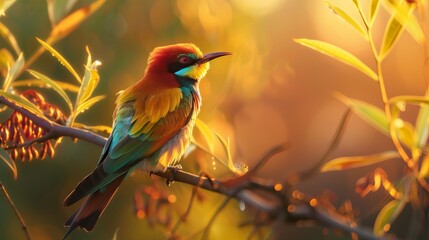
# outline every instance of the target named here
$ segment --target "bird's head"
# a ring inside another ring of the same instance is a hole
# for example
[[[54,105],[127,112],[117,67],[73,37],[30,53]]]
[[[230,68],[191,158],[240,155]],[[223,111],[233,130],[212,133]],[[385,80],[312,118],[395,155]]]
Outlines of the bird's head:
[[[146,70],[146,74],[153,73],[158,73],[163,74],[167,73],[175,75],[177,77],[187,78],[198,82],[200,80],[205,76],[209,68],[209,61],[219,57],[232,54],[228,52],[216,52],[203,55],[203,54],[199,48],[193,44],[187,43],[180,43],[182,44],[177,44],[160,47],[155,48],[151,53],[148,59],[148,64]]]

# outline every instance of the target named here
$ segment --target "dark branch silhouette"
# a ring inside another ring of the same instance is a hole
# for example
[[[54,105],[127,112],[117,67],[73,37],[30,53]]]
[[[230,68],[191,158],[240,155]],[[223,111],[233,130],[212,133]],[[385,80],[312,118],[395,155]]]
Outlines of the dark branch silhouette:
[[[311,220],[324,226],[340,230],[346,233],[354,233],[363,239],[376,240],[387,239],[383,237],[375,236],[370,230],[356,226],[350,222],[348,222],[334,214],[329,213],[324,207],[317,204],[311,204],[308,200],[291,198],[291,185],[283,186],[277,182],[270,180],[258,178],[255,174],[272,156],[284,150],[285,146],[280,146],[274,148],[265,155],[260,161],[255,169],[251,170],[244,175],[235,177],[231,179],[223,181],[193,174],[186,172],[174,167],[169,168],[163,172],[155,172],[150,174],[156,175],[165,179],[169,182],[178,182],[187,184],[224,195],[229,199],[233,198],[246,204],[260,211],[264,211],[273,219],[282,219],[286,223],[293,223],[304,220]],[[65,136],[82,140],[92,143],[99,146],[104,146],[106,138],[95,133],[82,129],[64,126],[52,122],[46,119],[39,117],[23,107],[0,95],[0,103],[6,105],[32,120],[36,124],[48,132],[48,136],[43,138],[43,141]],[[330,153],[337,143],[343,131],[343,128],[349,116],[349,112],[346,112],[336,134],[332,145],[321,161],[325,161],[326,155]],[[304,178],[308,177],[309,172],[313,173],[320,167],[318,163],[317,166],[304,174]]]

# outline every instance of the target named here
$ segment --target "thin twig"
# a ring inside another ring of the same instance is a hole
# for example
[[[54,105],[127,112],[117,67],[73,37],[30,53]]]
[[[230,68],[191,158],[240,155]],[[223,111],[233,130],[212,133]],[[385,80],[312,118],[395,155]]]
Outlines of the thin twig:
[[[28,240],[31,240],[32,238],[30,234],[27,226],[22,216],[17,208],[14,203],[7,191],[3,183],[1,182],[0,181],[0,186],[7,200],[11,206],[14,211],[15,214],[19,221],[20,221],[22,229]]]
[[[298,178],[293,181],[301,180],[305,180],[312,176],[314,176],[321,168],[328,158],[337,147],[346,128],[345,128],[351,116],[352,110],[348,107],[346,111],[345,111],[337,128],[333,138],[328,148],[317,163],[310,169],[309,169],[297,174]]]
[[[233,198],[246,204],[260,211],[264,211],[274,217],[282,219],[286,222],[295,222],[298,220],[316,220],[322,225],[339,229],[346,233],[355,233],[359,236],[365,239],[376,240],[380,240],[385,238],[374,236],[371,231],[354,226],[351,226],[335,216],[328,213],[318,206],[314,207],[306,203],[295,206],[296,211],[290,212],[287,209],[285,195],[275,191],[274,186],[278,183],[268,180],[258,180],[253,176],[247,178],[248,183],[228,186],[226,183],[215,179],[211,179],[182,171],[177,169],[167,169],[166,171],[152,173],[156,175],[172,181],[179,182],[195,186]],[[71,127],[63,126],[40,117],[0,95],[0,102],[14,109],[30,119],[37,125],[41,127],[46,131],[52,131],[52,135],[56,137],[68,136],[74,138],[87,141],[99,146],[104,146],[107,139],[100,135],[86,130]],[[331,149],[335,148],[343,131],[343,128],[348,118],[348,113],[346,113],[330,148]],[[270,199],[263,196],[256,191],[262,190],[273,192],[270,196],[276,196],[277,200]],[[328,150],[327,155],[333,150]],[[267,158],[268,160],[270,156],[269,153]],[[273,154],[278,151],[272,151]]]

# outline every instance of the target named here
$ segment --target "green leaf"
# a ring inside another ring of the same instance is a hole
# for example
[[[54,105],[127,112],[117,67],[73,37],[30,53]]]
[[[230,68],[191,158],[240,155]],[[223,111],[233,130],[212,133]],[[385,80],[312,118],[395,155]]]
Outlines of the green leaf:
[[[4,16],[6,11],[11,5],[15,3],[16,0],[1,0],[0,3],[0,16]]]
[[[105,96],[97,96],[92,98],[91,98],[79,105],[76,109],[75,114],[75,118],[81,113],[90,108],[96,103],[105,98]]]
[[[75,70],[67,60],[57,51],[51,46],[49,44],[38,38],[37,37],[37,41],[48,51],[55,57],[57,58],[57,59],[60,63],[62,65],[72,74],[79,83],[83,82],[82,81],[80,77]]]
[[[46,118],[39,108],[34,105],[33,103],[22,97],[2,90],[0,90],[0,96],[3,96],[9,99],[19,106],[23,107],[28,110],[33,112],[34,113],[38,116],[42,118],[46,119]]]
[[[367,32],[363,29],[361,25],[357,23],[355,19],[354,19],[344,11],[340,8],[334,5],[327,1],[326,3],[327,3],[329,7],[335,14],[341,18],[346,22],[351,25],[354,29],[358,31],[361,36],[366,40],[368,41],[368,37]]]
[[[11,158],[7,152],[2,148],[0,148],[0,159],[12,170],[14,177],[14,179],[17,179],[17,168],[15,163]]]
[[[55,25],[50,33],[49,38],[48,36],[47,42],[53,43],[63,38],[69,34],[77,27],[87,18],[97,10],[104,4],[105,0],[97,0],[89,5],[81,8],[77,10],[70,14]]]
[[[374,80],[378,80],[377,74],[366,65],[359,59],[349,52],[343,49],[331,44],[322,41],[307,39],[295,39],[296,42],[312,49],[329,56],[347,64],[359,70]]]
[[[364,156],[342,157],[334,159],[328,162],[321,168],[321,172],[336,171],[347,169],[362,167],[367,166],[391,159],[400,158],[399,154],[395,151],[388,151],[370,155]]]
[[[29,73],[38,79],[42,80],[61,96],[62,98],[67,104],[71,113],[72,109],[73,111],[73,106],[71,101],[67,94],[65,92],[56,82],[45,75],[40,73],[33,70],[28,70]]]
[[[100,78],[98,72],[97,67],[101,65],[100,61],[96,61],[92,62],[92,58],[89,50],[87,47],[88,57],[87,62],[85,66],[85,72],[80,89],[78,93],[76,101],[76,105],[80,105],[83,102],[90,98],[93,92],[97,86]]]
[[[25,80],[21,80],[12,82],[11,85],[13,87],[25,87],[34,86],[44,88],[50,88],[52,87],[45,82],[45,81],[38,79],[27,79]],[[62,88],[63,90],[77,93],[79,91],[79,87],[75,85],[68,83],[55,80],[56,84]]]
[[[385,112],[379,108],[375,106],[365,102],[356,99],[352,99],[348,98],[341,94],[337,94],[337,97],[344,103],[352,109],[354,113],[358,115],[358,116],[381,132],[389,136],[390,136],[388,121]]]
[[[405,197],[403,200],[393,200],[388,203],[382,208],[377,217],[375,221],[375,223],[373,227],[373,231],[375,235],[380,236],[382,235],[390,229],[390,225],[397,217],[402,211],[405,206],[407,202]]]
[[[3,90],[8,91],[9,91],[10,84],[15,80],[18,75],[22,70],[24,66],[24,60],[23,53],[21,52],[18,57],[18,58],[13,65],[9,70],[4,82],[3,86]]]
[[[11,46],[17,55],[18,55],[22,52],[17,42],[15,37],[10,31],[4,24],[0,23],[0,34]]]

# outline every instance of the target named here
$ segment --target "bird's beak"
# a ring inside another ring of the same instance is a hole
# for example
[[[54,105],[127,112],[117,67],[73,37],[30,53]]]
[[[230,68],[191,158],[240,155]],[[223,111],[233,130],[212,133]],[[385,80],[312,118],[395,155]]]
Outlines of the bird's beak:
[[[212,53],[206,54],[202,57],[204,58],[199,59],[197,62],[198,65],[205,63],[214,59],[222,56],[230,55],[233,53],[227,52],[214,52]]]

